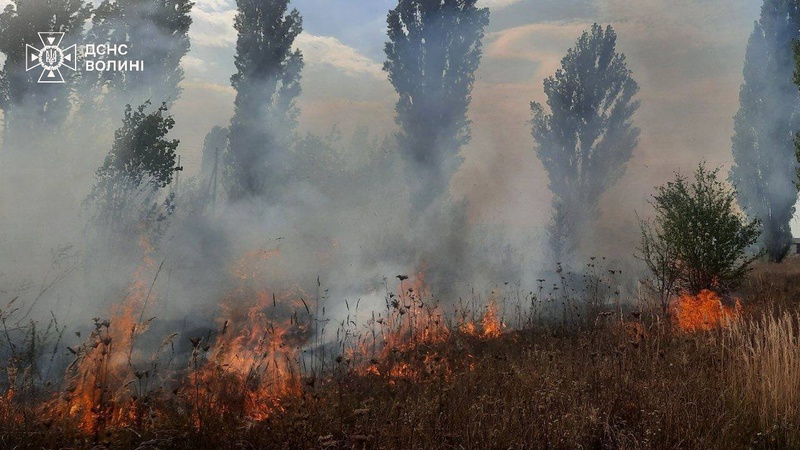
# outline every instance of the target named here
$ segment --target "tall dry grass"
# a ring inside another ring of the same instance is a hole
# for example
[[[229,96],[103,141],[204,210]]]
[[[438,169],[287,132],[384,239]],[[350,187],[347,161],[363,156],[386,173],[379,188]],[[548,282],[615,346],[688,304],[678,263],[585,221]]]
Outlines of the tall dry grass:
[[[729,385],[729,393],[734,400],[739,402],[741,407],[757,416],[760,429],[765,431],[786,429],[786,443],[794,447],[800,447],[800,311],[765,311],[755,317],[734,320],[725,331],[723,351],[726,357],[727,365],[725,375]]]
[[[111,421],[91,435],[81,431],[74,416],[43,411],[36,397],[20,388],[12,398],[0,398],[0,448],[106,448],[125,449],[282,448],[369,449],[530,449],[771,449],[800,448],[800,295],[800,264],[770,272],[770,266],[759,267],[740,294],[745,305],[743,316],[721,329],[683,333],[656,307],[650,310],[640,304],[626,309],[618,302],[619,293],[603,287],[573,290],[566,279],[554,286],[552,296],[543,285],[536,294],[490,297],[507,308],[498,310],[501,324],[512,324],[497,338],[463,326],[472,322],[481,331],[486,301],[478,299],[457,309],[445,333],[429,333],[447,321],[425,301],[387,294],[387,312],[365,324],[348,317],[337,334],[336,352],[329,348],[287,396],[271,407],[269,416],[255,420],[241,413],[242,385],[212,371],[204,380],[200,368],[205,360],[213,360],[214,340],[194,340],[190,370],[158,383],[131,401],[143,413],[118,426]],[[269,390],[269,377],[250,377],[245,377],[247,392]],[[417,333],[432,336],[411,345],[399,338]],[[31,378],[10,365],[5,377]],[[390,346],[380,347],[380,337],[389,335]],[[347,307],[357,317],[358,304]],[[19,381],[10,386],[36,386]]]

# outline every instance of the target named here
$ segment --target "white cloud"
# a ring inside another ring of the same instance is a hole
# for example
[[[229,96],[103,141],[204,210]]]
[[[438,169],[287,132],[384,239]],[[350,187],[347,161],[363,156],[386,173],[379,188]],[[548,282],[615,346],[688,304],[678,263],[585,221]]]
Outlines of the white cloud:
[[[491,9],[501,9],[517,3],[519,3],[523,0],[482,0],[478,3],[482,6],[488,7]]]
[[[193,23],[190,29],[190,35],[193,45],[212,47],[231,47],[235,44],[237,35],[234,26],[235,9],[230,9],[218,11],[208,11],[196,6],[192,12]]]
[[[181,65],[185,71],[190,72],[197,74],[201,73],[205,71],[207,65],[205,61],[190,54],[183,57],[181,61]]]
[[[204,11],[222,11],[236,9],[235,0],[195,0],[194,10],[200,9]]]
[[[232,99],[236,93],[235,89],[229,85],[224,85],[200,80],[198,81],[191,80],[189,81],[184,81],[180,86],[186,90],[200,90],[230,97]]]
[[[352,47],[346,45],[336,38],[331,36],[318,36],[304,32],[296,39],[295,46],[303,52],[306,64],[310,67],[325,65],[339,69],[350,75],[366,74],[378,78],[384,78],[381,65]],[[193,46],[213,48],[229,48],[232,52],[237,39],[237,34],[233,26],[236,13],[230,0],[199,0],[193,10],[192,16],[194,21],[190,32]],[[200,68],[199,61],[188,61],[193,68]]]
[[[353,48],[344,44],[336,38],[329,36],[317,36],[306,33],[302,33],[297,39],[295,44],[303,53],[306,64],[310,66],[321,65],[326,65],[334,67],[352,75],[366,74],[378,78],[385,78],[381,65]]]

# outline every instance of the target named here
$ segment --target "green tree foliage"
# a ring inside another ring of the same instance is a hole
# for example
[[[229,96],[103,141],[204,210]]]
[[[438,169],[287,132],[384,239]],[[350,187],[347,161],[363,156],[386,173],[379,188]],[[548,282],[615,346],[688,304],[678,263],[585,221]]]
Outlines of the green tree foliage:
[[[718,179],[719,169],[710,170],[700,163],[692,181],[677,173],[675,180],[659,187],[651,202],[655,210],[655,218],[651,221],[640,221],[642,235],[641,239],[640,256],[652,273],[655,287],[665,308],[670,297],[680,291],[694,295],[705,289],[726,293],[740,284],[751,265],[761,254],[748,254],[748,250],[757,242],[760,232],[760,223],[755,219],[747,221],[737,209],[735,192]]]
[[[96,184],[87,200],[97,205],[98,222],[108,225],[114,230],[130,230],[134,227],[140,227],[150,220],[162,220],[174,207],[171,195],[159,206],[159,193],[172,183],[176,172],[183,169],[176,164],[176,150],[180,142],[176,139],[170,140],[165,137],[174,126],[175,122],[171,116],[166,114],[167,106],[163,104],[155,110],[147,112],[151,102],[146,102],[134,110],[130,105],[126,106],[122,126],[115,132],[113,145],[103,164],[96,172]]]
[[[399,0],[397,7],[388,13],[388,41],[385,46],[386,60],[384,68],[399,97],[396,107],[396,122],[401,127],[397,138],[407,166],[407,180],[412,190],[412,202],[417,209],[424,209],[437,197],[446,191],[452,175],[462,162],[459,151],[471,138],[470,122],[467,117],[475,71],[480,63],[484,30],[489,22],[489,9],[476,7],[477,0]]]
[[[740,91],[740,108],[734,119],[733,153],[735,164],[730,173],[730,180],[736,186],[739,203],[749,217],[759,219],[763,224],[762,244],[772,262],[781,262],[788,252],[792,237],[790,226],[798,191],[795,183],[798,166],[793,139],[800,126],[799,116],[800,94],[791,77],[795,66],[792,49],[792,41],[800,37],[800,5],[797,1],[781,0],[764,0],[761,15],[749,40],[745,58],[744,81]]]
[[[109,60],[144,60],[144,69],[140,71],[124,71],[84,72],[82,81],[86,92],[86,106],[92,107],[102,96],[108,104],[108,109],[113,111],[128,103],[139,104],[147,100],[160,104],[165,102],[168,107],[181,95],[179,84],[185,75],[179,63],[190,49],[189,30],[192,22],[191,13],[194,3],[190,0],[103,0],[96,9],[91,28],[87,34],[87,42],[98,44],[128,44],[128,54],[119,57],[109,56]]]
[[[42,135],[43,130],[56,130],[68,116],[72,107],[70,83],[75,76],[74,72],[67,69],[61,71],[68,85],[37,84],[41,70],[26,71],[26,44],[38,48],[43,46],[37,32],[65,32],[61,47],[65,48],[76,43],[83,31],[84,23],[91,15],[91,4],[80,0],[13,0],[0,14],[0,50],[6,57],[0,76],[0,108],[4,112],[6,132],[4,136],[5,142],[18,143]]]
[[[633,126],[631,118],[640,105],[634,98],[639,88],[626,64],[625,56],[616,52],[617,35],[611,26],[604,28],[595,23],[590,31],[585,32],[562,60],[561,67],[554,76],[545,79],[544,88],[550,113],[539,103],[532,103],[532,132],[538,156],[548,173],[553,199],[554,214],[550,229],[550,241],[556,260],[568,260],[582,238],[589,236],[598,215],[598,202],[604,192],[623,175],[626,165],[638,143],[639,129]]]
[[[238,33],[235,61],[237,72],[231,79],[232,85],[236,90],[235,109],[230,128],[229,148],[226,154],[226,183],[229,199],[234,200],[255,196],[266,196],[273,200],[277,196],[276,187],[280,185],[281,167],[291,148],[298,112],[294,102],[301,92],[300,80],[303,63],[302,52],[292,49],[295,39],[302,31],[302,18],[296,9],[287,13],[289,0],[237,0],[238,12],[235,19],[235,27]]]

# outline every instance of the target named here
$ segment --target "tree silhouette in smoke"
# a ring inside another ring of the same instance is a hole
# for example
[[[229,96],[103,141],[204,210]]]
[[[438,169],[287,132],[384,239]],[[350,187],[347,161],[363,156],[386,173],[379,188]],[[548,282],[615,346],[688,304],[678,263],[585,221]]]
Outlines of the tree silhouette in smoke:
[[[480,63],[484,30],[489,21],[489,9],[476,7],[477,0],[399,0],[397,7],[389,12],[387,20],[389,41],[385,45],[386,61],[383,67],[400,98],[396,105],[396,121],[399,126],[398,141],[406,161],[408,182],[412,190],[412,203],[416,209],[423,210],[447,189],[451,177],[463,160],[457,153],[471,138],[470,122],[467,117],[475,71]]]
[[[130,103],[140,104],[148,100],[158,103],[166,103],[169,108],[178,98],[181,92],[179,85],[185,75],[179,61],[188,53],[190,47],[189,30],[192,23],[191,13],[194,3],[190,0],[103,0],[95,11],[91,28],[87,33],[87,42],[97,44],[128,45],[127,55],[107,56],[108,60],[144,61],[144,69],[137,71],[83,71],[82,81],[85,94],[82,99],[85,107],[94,108],[101,97],[108,105],[108,110],[113,112]]]
[[[68,116],[72,107],[71,97],[72,93],[70,81],[75,77],[74,71],[66,70],[62,72],[67,85],[37,84],[40,71],[26,71],[26,45],[42,47],[38,32],[65,32],[61,47],[65,48],[75,43],[83,31],[84,24],[91,14],[91,4],[78,0],[50,0],[45,2],[13,0],[0,15],[0,50],[6,57],[0,76],[0,108],[4,113],[4,141],[11,144],[29,143],[38,136],[43,135],[43,130],[61,126]]]
[[[228,129],[218,126],[214,126],[207,134],[204,140],[200,172],[198,177],[201,190],[205,191],[206,197],[210,200],[212,204],[216,201],[217,195],[217,191],[222,170],[221,162],[223,153],[228,144]]]
[[[226,184],[229,198],[234,201],[253,196],[268,196],[271,200],[275,199],[281,176],[281,162],[290,150],[298,113],[295,102],[301,91],[300,81],[303,64],[302,52],[292,49],[295,39],[302,31],[302,18],[296,9],[287,13],[289,0],[237,0],[238,13],[235,19],[235,27],[238,32],[235,63],[238,72],[231,77],[232,86],[237,90],[234,114],[230,124],[229,148],[226,154]]]
[[[744,82],[740,91],[740,108],[734,119],[733,154],[735,163],[730,173],[730,179],[736,186],[740,205],[749,217],[761,220],[763,228],[761,242],[771,262],[778,262],[784,259],[790,247],[792,237],[790,225],[798,193],[796,185],[798,164],[793,139],[799,128],[798,111],[800,104],[800,94],[792,79],[794,66],[792,42],[800,37],[800,6],[797,1],[781,0],[764,0],[761,15],[749,40],[745,59]]]
[[[553,199],[554,212],[550,228],[550,243],[556,259],[567,261],[580,243],[591,232],[598,215],[598,202],[603,193],[623,175],[626,164],[638,143],[639,129],[633,126],[632,118],[640,103],[633,99],[639,88],[626,64],[625,56],[616,52],[617,35],[611,26],[604,28],[595,23],[589,31],[585,32],[562,60],[562,67],[543,83],[550,113],[546,113],[542,105],[535,102],[530,105],[533,113],[532,130],[537,154],[548,173]]]
[[[115,131],[113,147],[96,173],[96,183],[87,200],[95,204],[98,222],[114,232],[117,239],[126,236],[133,236],[133,229],[148,225],[148,221],[160,221],[173,210],[173,200],[171,195],[159,206],[159,193],[173,182],[175,173],[183,169],[176,164],[176,151],[180,141],[173,139],[165,138],[176,122],[167,112],[167,105],[163,104],[153,111],[148,111],[150,103],[146,102],[134,110],[130,105],[126,107],[121,127]]]

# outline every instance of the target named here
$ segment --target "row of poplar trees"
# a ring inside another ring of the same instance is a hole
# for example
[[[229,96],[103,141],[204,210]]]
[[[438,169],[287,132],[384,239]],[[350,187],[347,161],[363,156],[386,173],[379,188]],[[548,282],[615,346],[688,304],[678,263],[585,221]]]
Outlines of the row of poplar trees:
[[[115,117],[114,111],[124,110],[123,125],[115,134],[113,148],[97,173],[98,182],[89,198],[106,205],[102,216],[112,221],[128,207],[130,193],[144,194],[145,204],[170,184],[179,168],[175,161],[178,142],[165,137],[174,124],[167,111],[180,94],[180,61],[189,49],[188,33],[192,3],[188,0],[104,0],[96,9],[78,0],[54,0],[35,6],[24,0],[17,0],[0,17],[0,50],[8,56],[0,78],[0,105],[6,114],[6,143],[26,134],[25,125],[63,124],[72,108],[78,111],[73,117],[93,117],[92,123],[78,123],[80,129],[96,127],[97,110],[104,117]],[[388,13],[384,68],[399,97],[396,106],[397,138],[414,209],[420,213],[445,196],[451,178],[462,162],[460,150],[472,138],[468,112],[475,75],[481,59],[484,30],[489,22],[489,10],[475,6],[478,0],[399,0],[397,6]],[[594,225],[599,197],[621,176],[639,137],[631,119],[639,103],[633,99],[638,90],[622,55],[617,53],[614,29],[596,26],[584,33],[562,61],[562,69],[544,82],[549,110],[533,102],[533,132],[537,153],[549,174],[555,212],[549,233],[556,258],[567,259]],[[207,137],[204,161],[224,147],[222,176],[229,200],[278,201],[285,171],[282,165],[294,142],[304,56],[293,45],[303,28],[299,11],[289,9],[289,0],[237,0],[235,73],[230,80],[236,91],[234,115],[227,129],[217,127]],[[93,25],[85,34],[90,42],[128,42],[135,51],[131,56],[148,62],[144,73],[98,73],[67,74],[73,90],[37,85],[24,69],[24,43],[36,42],[35,30],[54,30],[67,32],[66,45],[79,41],[88,17]],[[207,163],[201,175],[209,176]]]
[[[550,231],[555,258],[569,258],[597,220],[599,197],[621,177],[638,141],[639,131],[631,122],[639,103],[634,98],[639,88],[626,65],[625,57],[617,52],[614,28],[595,25],[578,39],[576,46],[568,52],[559,71],[544,82],[550,113],[537,103],[532,103],[532,124],[537,153],[549,174],[555,212]],[[476,7],[476,0],[401,0],[387,16],[388,32],[384,68],[399,97],[396,106],[397,144],[405,163],[406,178],[414,211],[421,213],[446,194],[451,177],[463,162],[460,151],[471,139],[471,123],[467,115],[476,72],[481,60],[484,31],[489,22],[489,9]],[[286,1],[238,0],[239,10],[235,24],[239,34],[236,60],[237,74],[231,79],[237,91],[235,115],[231,123],[226,163],[229,197],[235,200],[249,197],[274,198],[282,185],[280,161],[291,145],[291,135],[298,112],[293,102],[300,93],[302,55],[291,45],[301,30],[301,19],[296,9],[288,13]],[[209,134],[207,148],[220,147],[220,129]]]
[[[123,112],[123,126],[115,131],[112,149],[97,174],[97,184],[89,198],[106,204],[111,220],[125,208],[131,193],[142,194],[148,202],[171,183],[179,168],[175,160],[178,142],[165,137],[175,124],[167,111],[180,96],[183,73],[179,63],[189,50],[188,33],[193,3],[189,0],[104,0],[96,7],[79,0],[49,0],[45,2],[14,0],[0,15],[0,51],[7,56],[0,78],[0,108],[4,113],[4,147],[50,147],[47,143],[30,140],[44,129],[56,137],[59,130],[78,130],[76,139],[88,141]],[[451,176],[460,164],[459,149],[470,140],[470,123],[467,117],[475,71],[480,62],[484,29],[489,23],[489,10],[476,7],[476,0],[401,0],[389,14],[385,69],[400,98],[397,103],[398,143],[407,164],[413,204],[423,210],[446,191]],[[297,10],[289,10],[289,0],[237,0],[235,73],[230,80],[236,92],[234,115],[228,128],[215,128],[206,141],[213,147],[224,146],[222,176],[230,202],[252,199],[277,202],[284,174],[282,163],[294,143],[298,112],[296,101],[301,92],[302,53],[293,46],[302,29],[302,18]],[[37,31],[64,31],[64,45],[85,42],[129,43],[129,59],[144,59],[147,68],[142,72],[64,72],[66,85],[37,85],[35,71],[25,72],[25,44],[39,46]]]
[[[384,68],[399,96],[396,108],[396,120],[400,129],[397,137],[400,150],[406,162],[408,182],[412,192],[412,202],[418,210],[425,209],[445,192],[451,176],[461,163],[458,150],[470,140],[470,124],[467,115],[475,73],[481,58],[481,43],[489,18],[488,9],[476,7],[476,0],[399,0],[397,6],[388,13],[388,38]],[[231,79],[236,92],[235,113],[230,125],[225,177],[229,196],[233,201],[255,197],[274,202],[282,184],[282,168],[280,164],[291,145],[298,112],[294,102],[301,91],[300,80],[303,63],[302,53],[293,49],[294,40],[302,30],[302,18],[296,10],[288,11],[288,1],[237,0],[238,12],[234,23],[238,33],[236,60],[237,73]]]
[[[98,172],[98,185],[92,195],[118,204],[120,191],[157,191],[169,185],[179,168],[175,160],[178,142],[165,137],[174,124],[167,111],[180,95],[181,59],[189,51],[191,0],[103,0],[96,8],[79,0],[49,0],[45,2],[14,0],[0,15],[0,51],[7,56],[0,78],[0,106],[4,113],[4,144],[30,143],[37,130],[70,126],[81,131],[100,126],[96,117],[116,117],[123,111],[123,127],[117,130],[111,152]],[[548,106],[532,103],[532,131],[536,152],[548,173],[554,202],[549,241],[557,259],[568,259],[596,227],[599,198],[620,178],[638,142],[639,132],[631,120],[640,103],[635,98],[639,88],[617,47],[614,29],[595,25],[584,33],[563,59],[561,68],[543,83]],[[476,6],[477,0],[400,0],[387,17],[388,31],[384,68],[399,97],[396,105],[397,143],[405,163],[413,208],[423,210],[445,194],[450,180],[462,161],[459,151],[472,137],[468,109],[490,11]],[[791,242],[790,222],[797,197],[796,133],[800,127],[800,95],[792,77],[796,65],[791,46],[800,36],[800,7],[795,0],[766,0],[747,49],[740,110],[736,117],[733,153],[736,163],[730,174],[744,211],[764,225],[763,245],[772,261],[781,261]],[[280,162],[294,145],[304,55],[293,45],[302,28],[302,18],[297,10],[289,10],[289,0],[237,0],[235,73],[230,80],[236,91],[234,115],[227,130],[217,128],[211,137],[224,151],[222,177],[231,202],[254,198],[277,202],[284,172]],[[130,43],[130,58],[146,60],[145,72],[66,72],[68,87],[36,84],[33,73],[24,71],[24,44],[38,45],[37,30],[65,31],[65,46],[83,41]],[[79,122],[89,116],[92,123]]]

